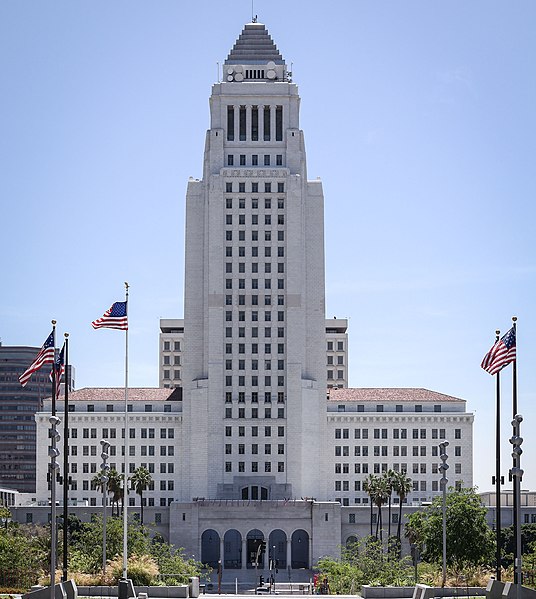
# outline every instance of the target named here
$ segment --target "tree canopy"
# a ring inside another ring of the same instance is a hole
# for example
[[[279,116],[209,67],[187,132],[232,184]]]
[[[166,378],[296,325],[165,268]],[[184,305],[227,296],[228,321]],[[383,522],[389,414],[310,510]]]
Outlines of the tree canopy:
[[[486,521],[486,509],[474,489],[470,488],[464,488],[457,490],[451,488],[447,494],[446,501],[446,529],[447,565],[451,567],[462,568],[467,564],[482,565],[489,563],[492,559],[495,545],[492,531]],[[437,496],[433,501],[431,505],[423,510],[409,515],[406,527],[406,536],[417,545],[425,561],[440,563],[442,559],[442,496]]]

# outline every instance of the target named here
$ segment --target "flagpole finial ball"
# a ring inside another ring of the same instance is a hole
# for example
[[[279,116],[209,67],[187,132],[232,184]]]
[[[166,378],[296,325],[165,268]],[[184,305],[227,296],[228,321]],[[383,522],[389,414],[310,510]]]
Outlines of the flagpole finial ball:
[[[498,330],[495,331],[497,336],[501,335],[500,334],[500,330],[496,329]]]
[[[69,337],[69,333],[65,332],[67,333],[64,333],[64,337],[67,338]]]
[[[515,316],[513,316],[512,319],[513,322],[516,322],[517,321],[517,317]]]
[[[57,321],[53,319],[51,322],[54,327],[57,323]]]

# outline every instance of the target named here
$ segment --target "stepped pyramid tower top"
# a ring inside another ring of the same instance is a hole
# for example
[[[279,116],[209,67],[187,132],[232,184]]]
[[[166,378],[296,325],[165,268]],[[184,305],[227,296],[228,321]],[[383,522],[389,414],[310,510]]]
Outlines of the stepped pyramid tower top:
[[[274,81],[287,80],[287,75],[285,62],[280,52],[268,32],[264,24],[255,21],[245,25],[224,63],[223,69],[224,81],[231,82],[239,82],[252,79]]]

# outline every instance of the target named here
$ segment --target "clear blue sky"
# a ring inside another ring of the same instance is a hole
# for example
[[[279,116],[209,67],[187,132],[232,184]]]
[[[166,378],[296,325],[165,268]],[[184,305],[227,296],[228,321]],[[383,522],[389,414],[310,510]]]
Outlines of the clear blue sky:
[[[310,178],[323,178],[325,197],[327,315],[350,318],[350,386],[423,387],[464,398],[475,415],[475,483],[483,490],[490,489],[494,465],[494,379],[478,367],[498,328],[507,331],[513,314],[518,316],[519,411],[524,415],[524,488],[536,488],[536,439],[529,433],[536,424],[535,204],[536,108],[536,4],[532,1],[338,1],[254,0],[254,11],[267,27],[294,74],[302,99],[301,125],[305,133]],[[89,324],[124,294],[123,281],[130,282],[130,385],[157,386],[158,318],[183,316],[184,199],[188,176],[200,177],[210,91],[220,66],[251,14],[251,0],[181,2],[177,1],[4,1],[0,2],[0,184],[2,247],[1,256],[0,335],[5,345],[41,345],[50,330],[50,319],[58,319],[58,333],[69,332],[77,387],[123,385],[124,335],[115,331],[93,331]],[[503,474],[510,464],[511,367],[503,377]]]

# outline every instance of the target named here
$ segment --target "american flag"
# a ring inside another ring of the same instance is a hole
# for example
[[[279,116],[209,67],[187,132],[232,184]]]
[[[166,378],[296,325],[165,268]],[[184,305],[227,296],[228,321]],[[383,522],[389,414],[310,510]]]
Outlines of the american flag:
[[[513,326],[500,340],[495,343],[483,359],[481,367],[493,376],[510,363],[516,360],[516,331]]]
[[[107,312],[100,318],[92,322],[92,326],[96,329],[101,328],[109,328],[123,330],[128,330],[127,309],[127,301],[123,302],[115,302]]]
[[[60,352],[58,353],[54,362],[53,369],[55,372],[56,397],[59,397],[61,380],[62,377],[65,372],[64,357],[65,343]],[[51,370],[50,379],[52,382],[53,377]]]
[[[55,334],[53,330],[52,332],[46,340],[35,359],[29,367],[19,378],[20,383],[24,387],[30,379],[33,373],[37,371],[45,364],[53,364],[55,356]]]

